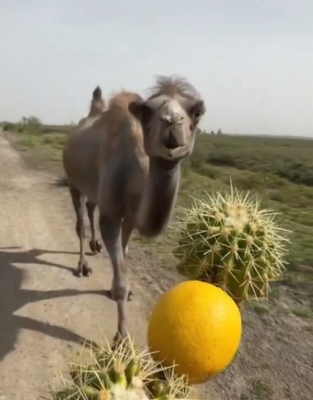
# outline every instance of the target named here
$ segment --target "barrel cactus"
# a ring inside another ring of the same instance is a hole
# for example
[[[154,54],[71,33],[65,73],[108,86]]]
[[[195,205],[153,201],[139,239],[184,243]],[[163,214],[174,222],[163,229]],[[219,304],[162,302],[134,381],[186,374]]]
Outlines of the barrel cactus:
[[[63,386],[60,390],[52,392],[52,396],[54,400],[147,400],[151,399],[158,400],[164,400],[187,399],[190,393],[190,388],[183,377],[176,377],[173,368],[164,368],[159,364],[154,361],[147,350],[142,351],[135,346],[130,336],[128,336],[111,348],[108,343],[103,347],[89,347],[88,356],[88,361],[85,363],[72,361],[69,365],[70,373],[72,381],[68,382],[64,381]]]
[[[289,231],[278,226],[276,218],[277,214],[273,210],[260,209],[260,202],[256,196],[250,198],[249,193],[245,194],[241,193],[231,185],[230,191],[218,192],[212,196],[206,193],[203,199],[194,199],[193,207],[185,209],[179,225],[179,239],[178,246],[173,249],[173,254],[179,261],[177,268],[180,273],[190,279],[198,279],[212,283],[222,288],[239,304],[245,300],[267,297],[269,290],[270,281],[280,279],[285,269],[288,240],[287,236]]]

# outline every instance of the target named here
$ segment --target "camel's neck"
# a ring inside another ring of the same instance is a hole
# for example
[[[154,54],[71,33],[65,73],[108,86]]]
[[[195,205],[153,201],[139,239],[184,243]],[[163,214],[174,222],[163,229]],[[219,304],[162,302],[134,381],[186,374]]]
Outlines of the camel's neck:
[[[175,202],[180,180],[180,162],[170,165],[164,165],[166,161],[160,160],[150,160],[150,168],[148,176],[144,186],[144,190],[137,218],[137,227],[140,234],[147,237],[153,237],[159,235],[163,229],[167,227]]]

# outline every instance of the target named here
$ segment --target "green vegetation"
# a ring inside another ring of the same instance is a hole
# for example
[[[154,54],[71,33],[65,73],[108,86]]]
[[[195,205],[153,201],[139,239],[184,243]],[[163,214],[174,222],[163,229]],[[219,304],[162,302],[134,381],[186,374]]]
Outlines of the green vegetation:
[[[264,304],[256,302],[252,302],[251,304],[250,302],[250,307],[257,315],[262,316],[267,315],[269,313],[269,309],[267,304]]]
[[[204,189],[209,193],[228,187],[231,179],[233,184],[238,190],[249,191],[253,194],[258,194],[261,201],[261,207],[273,209],[281,214],[281,225],[293,232],[290,238],[292,242],[289,251],[289,279],[295,274],[299,275],[298,266],[303,265],[312,267],[301,273],[301,280],[312,276],[313,264],[313,140],[283,138],[251,137],[220,135],[208,135],[200,134],[197,139],[193,155],[185,161],[183,166],[181,187],[175,215],[179,214],[179,206],[188,206],[194,200],[189,196],[201,197]],[[21,146],[25,148],[32,148],[52,160],[60,160],[62,147],[67,134],[73,127],[45,126],[30,118],[25,120],[18,124],[5,123],[2,129],[14,133],[14,140]],[[175,245],[176,235],[173,229],[169,229],[166,233],[152,242],[152,246],[156,250],[162,262],[168,265],[169,257],[172,265],[177,263],[171,254],[171,248]],[[135,241],[146,242],[142,238],[136,237]]]
[[[23,118],[20,122],[16,123],[4,122],[2,125],[2,129],[6,132],[14,133],[14,138],[17,142],[20,148],[24,149],[34,148],[37,152],[51,161],[60,161],[62,149],[66,138],[67,133],[73,129],[73,125],[62,126],[54,125],[43,125],[37,117],[31,117],[27,118]]]
[[[299,307],[297,308],[292,310],[292,313],[296,316],[300,317],[301,318],[312,318],[313,316],[313,312],[310,310],[306,308],[299,308]]]
[[[250,387],[248,400],[269,400],[272,398],[273,394],[273,390],[270,385],[266,383],[263,379],[251,379],[250,382]]]

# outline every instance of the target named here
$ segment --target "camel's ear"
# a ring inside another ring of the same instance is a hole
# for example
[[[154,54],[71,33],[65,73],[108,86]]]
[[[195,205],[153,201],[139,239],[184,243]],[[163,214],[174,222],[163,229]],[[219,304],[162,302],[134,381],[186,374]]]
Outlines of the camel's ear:
[[[203,100],[199,100],[194,103],[190,105],[188,109],[188,113],[191,118],[194,122],[196,124],[198,123],[201,117],[205,114],[206,110],[206,108]]]
[[[138,100],[139,101],[134,101],[130,103],[128,107],[129,111],[134,117],[138,119],[143,123],[148,122],[152,115],[153,111],[146,103],[146,102]]]

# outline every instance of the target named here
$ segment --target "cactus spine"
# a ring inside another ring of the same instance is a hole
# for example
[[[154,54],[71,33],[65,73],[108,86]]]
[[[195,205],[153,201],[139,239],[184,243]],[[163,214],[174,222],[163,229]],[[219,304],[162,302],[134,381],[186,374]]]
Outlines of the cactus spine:
[[[289,231],[279,227],[276,221],[277,214],[271,210],[260,209],[260,203],[257,197],[249,197],[249,193],[243,194],[231,185],[230,192],[219,192],[211,196],[207,192],[204,199],[195,199],[192,207],[184,210],[184,215],[180,220],[178,245],[172,252],[179,261],[177,268],[179,272],[190,279],[198,279],[210,282],[222,288],[239,304],[245,300],[267,297],[269,290],[269,282],[280,278],[285,270],[285,256],[287,252],[286,245],[290,241],[285,237]]]
[[[73,382],[68,382],[64,381],[63,388],[52,393],[53,400],[147,400],[151,399],[158,400],[165,400],[188,399],[190,389],[183,377],[176,377],[173,368],[169,369],[164,368],[153,360],[147,350],[141,351],[135,347],[131,338],[128,336],[113,347],[112,349],[107,342],[104,347],[89,347],[88,352],[90,362],[85,364],[80,362],[73,362],[69,363],[70,374]]]

